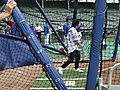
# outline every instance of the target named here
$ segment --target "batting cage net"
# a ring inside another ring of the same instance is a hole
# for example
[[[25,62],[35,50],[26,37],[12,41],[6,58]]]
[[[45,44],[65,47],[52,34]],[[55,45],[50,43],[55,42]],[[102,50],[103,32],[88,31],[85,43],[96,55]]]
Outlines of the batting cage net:
[[[88,68],[89,62],[89,56],[91,45],[91,41],[93,26],[93,22],[95,2],[81,2],[77,2],[77,3],[73,0],[38,0],[38,3],[36,2],[37,0],[14,0],[17,2],[18,6],[24,17],[33,31],[35,35],[39,41],[57,70],[62,78],[62,79],[69,90],[85,90],[86,83],[87,79]],[[57,90],[57,89],[52,80],[33,51],[26,38],[18,28],[17,24],[14,21],[12,17],[10,17],[1,22],[0,33],[1,31],[0,38],[0,58],[1,62],[0,63],[0,89],[3,90]],[[109,71],[111,67],[120,62],[119,57],[119,49],[117,36],[119,33],[119,6],[117,2],[113,4],[107,4],[105,12],[104,31],[103,38],[103,42],[101,42],[102,47],[101,48],[99,67],[98,74],[98,78],[102,78],[103,84],[108,85],[109,83]],[[66,17],[68,17],[80,19],[80,31],[82,34],[82,39],[83,45],[80,50],[80,55],[81,57],[79,63],[79,71],[75,71],[75,61],[68,65],[66,68],[62,69],[62,73],[59,71],[64,62],[68,61],[69,55],[66,50],[66,39],[64,33],[63,26],[66,22]],[[113,73],[112,79],[112,84],[119,85],[120,83],[120,73],[118,68]],[[44,29],[48,26],[49,30],[49,37],[46,37]],[[99,82],[97,82],[96,86],[99,86]],[[115,46],[117,48],[115,51]],[[118,52],[115,54],[113,53]]]

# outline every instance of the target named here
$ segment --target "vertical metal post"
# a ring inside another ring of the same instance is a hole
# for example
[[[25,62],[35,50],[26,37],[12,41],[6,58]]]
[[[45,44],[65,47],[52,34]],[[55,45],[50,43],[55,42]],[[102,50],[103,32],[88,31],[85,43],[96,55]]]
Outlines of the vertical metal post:
[[[70,0],[67,0],[67,8],[69,11],[70,7]]]
[[[77,15],[78,2],[78,0],[74,0],[74,11],[73,16],[73,20],[76,19]]]
[[[46,0],[42,0],[42,8],[44,8],[44,1]]]

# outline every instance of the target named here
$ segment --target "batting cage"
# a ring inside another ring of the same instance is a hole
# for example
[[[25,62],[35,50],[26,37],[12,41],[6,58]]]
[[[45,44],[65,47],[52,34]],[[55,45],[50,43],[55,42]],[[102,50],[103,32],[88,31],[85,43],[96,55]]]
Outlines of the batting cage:
[[[120,84],[120,73],[119,69],[120,65],[119,48],[120,40],[119,35],[120,37],[120,32],[119,9],[119,1],[101,0],[90,0],[92,1],[84,0],[15,0],[17,3],[17,7],[15,7],[13,11],[11,16],[0,22],[0,61],[1,59],[0,66],[0,90],[119,90]],[[83,45],[80,49],[79,71],[75,70],[75,60],[71,63],[65,68],[60,67],[68,60],[70,56],[67,50],[67,41],[64,30],[64,25],[68,19],[72,20],[76,19],[80,19],[80,26],[78,32],[82,33],[81,40]],[[3,0],[0,5],[1,5],[0,11],[2,12],[5,6],[6,0]],[[48,29],[50,31],[44,31]]]

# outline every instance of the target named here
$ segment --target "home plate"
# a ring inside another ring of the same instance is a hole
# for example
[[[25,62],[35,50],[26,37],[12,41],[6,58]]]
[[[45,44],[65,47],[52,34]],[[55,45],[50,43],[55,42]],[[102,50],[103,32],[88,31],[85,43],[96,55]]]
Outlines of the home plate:
[[[75,81],[64,81],[67,87],[68,86],[75,86]]]

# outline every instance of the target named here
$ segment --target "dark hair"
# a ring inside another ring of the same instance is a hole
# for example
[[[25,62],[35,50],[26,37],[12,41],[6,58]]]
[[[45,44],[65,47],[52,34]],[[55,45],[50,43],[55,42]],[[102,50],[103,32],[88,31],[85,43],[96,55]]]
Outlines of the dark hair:
[[[68,20],[72,20],[73,19],[69,16],[67,17],[66,18],[66,22],[68,22]]]
[[[72,26],[73,27],[77,27],[75,26],[79,25],[80,20],[79,19],[75,19],[74,21],[73,19]]]

